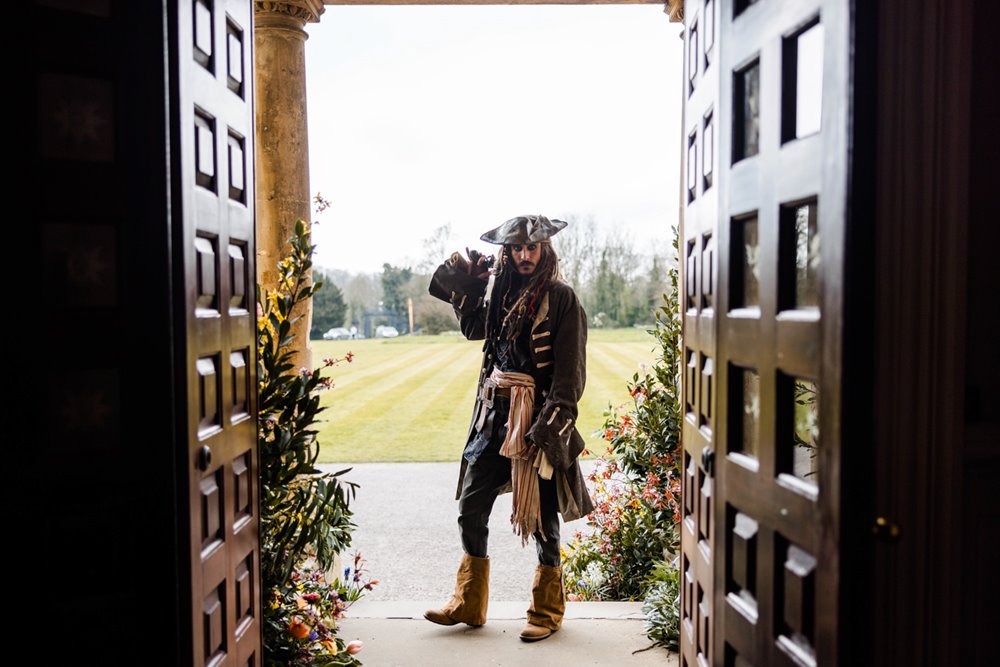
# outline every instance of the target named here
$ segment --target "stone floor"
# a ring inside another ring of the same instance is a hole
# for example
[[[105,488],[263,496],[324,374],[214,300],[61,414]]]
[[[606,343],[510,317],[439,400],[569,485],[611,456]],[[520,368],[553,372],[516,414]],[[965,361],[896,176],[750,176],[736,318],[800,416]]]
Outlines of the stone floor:
[[[527,667],[556,665],[587,666],[646,666],[677,667],[678,656],[659,647],[649,648],[651,643],[645,636],[639,603],[569,603],[562,629],[546,640],[530,643],[519,641],[518,635],[524,623],[524,605],[512,602],[492,604],[487,624],[479,628],[464,626],[445,627],[432,624],[422,618],[423,609],[437,604],[427,602],[359,602],[351,608],[348,618],[343,621],[340,636],[348,641],[359,639],[366,645],[358,657],[366,667],[475,667],[482,666]]]

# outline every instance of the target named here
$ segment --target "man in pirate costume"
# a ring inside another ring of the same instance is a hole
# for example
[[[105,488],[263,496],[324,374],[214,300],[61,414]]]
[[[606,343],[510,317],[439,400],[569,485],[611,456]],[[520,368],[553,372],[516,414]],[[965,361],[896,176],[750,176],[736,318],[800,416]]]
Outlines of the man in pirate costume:
[[[539,216],[516,217],[481,236],[484,241],[502,246],[492,267],[488,259],[472,251],[467,259],[456,253],[437,269],[431,281],[430,294],[452,303],[466,339],[485,341],[476,402],[462,461],[458,487],[459,524],[464,553],[457,575],[454,594],[443,608],[425,612],[426,619],[446,626],[461,623],[477,626],[485,624],[488,599],[489,562],[487,544],[489,516],[498,493],[513,492],[512,525],[525,545],[530,535],[535,539],[538,558],[526,624],[519,637],[527,642],[543,639],[560,628],[565,606],[559,543],[559,514],[568,522],[586,515],[594,509],[577,459],[585,445],[576,427],[579,400],[585,386],[586,315],[572,288],[561,279],[558,260],[549,239],[568,223]]]

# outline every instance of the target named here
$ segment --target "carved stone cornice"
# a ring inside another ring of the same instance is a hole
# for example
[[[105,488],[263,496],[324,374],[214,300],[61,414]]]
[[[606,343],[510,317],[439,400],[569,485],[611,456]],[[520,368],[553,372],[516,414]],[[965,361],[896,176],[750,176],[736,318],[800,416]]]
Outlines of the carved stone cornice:
[[[684,0],[667,0],[664,7],[664,12],[668,15],[670,22],[683,22],[684,18]]]
[[[307,22],[315,23],[319,21],[322,14],[325,10],[323,0],[255,0],[254,5],[255,18],[259,18],[263,15],[276,15],[300,20],[303,24]]]

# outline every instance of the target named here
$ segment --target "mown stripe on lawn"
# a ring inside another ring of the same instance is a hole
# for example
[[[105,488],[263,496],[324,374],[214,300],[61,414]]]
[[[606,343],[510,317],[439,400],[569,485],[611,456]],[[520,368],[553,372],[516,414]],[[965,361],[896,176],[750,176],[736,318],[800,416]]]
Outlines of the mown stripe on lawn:
[[[367,371],[357,384],[344,386],[339,385],[333,396],[333,402],[342,406],[348,406],[354,411],[364,409],[370,402],[377,402],[388,392],[401,385],[409,383],[413,377],[439,361],[453,356],[457,353],[451,347],[443,347],[437,348],[423,348],[408,350],[405,355],[395,356],[389,361],[382,362]]]
[[[371,402],[381,403],[384,396],[401,386],[412,385],[416,376],[423,376],[428,370],[435,374],[452,359],[462,352],[450,347],[440,347],[428,349],[415,348],[406,352],[402,364],[382,362],[373,377],[362,387],[351,388],[350,397],[351,402],[359,407],[364,407]]]
[[[352,419],[339,425],[338,434],[341,440],[351,442],[371,426],[389,433],[399,433],[400,417],[414,411],[414,405],[428,386],[433,386],[440,376],[440,370],[462,355],[463,351],[459,348],[444,348],[428,355],[423,355],[423,360],[412,364],[405,370],[396,374],[391,382],[379,382],[373,387],[360,393],[364,400],[358,401],[356,395],[348,407],[354,415],[363,416],[359,419]]]
[[[445,430],[457,432],[464,429],[468,422],[468,416],[471,412],[479,366],[480,354],[479,350],[468,350],[466,354],[441,369],[439,374],[420,388],[419,395],[412,402],[411,416],[399,425],[404,429],[414,428],[417,432],[442,432],[442,424]]]
[[[405,430],[413,429],[418,432],[424,433],[427,438],[447,438],[465,433],[474,402],[480,355],[476,350],[469,358],[470,364],[454,363],[445,380],[440,382],[436,392],[427,391],[414,406],[418,411],[400,427]]]
[[[599,344],[588,350],[588,383],[591,376],[596,379],[593,387],[588,386],[584,396],[593,397],[598,397],[602,405],[606,405],[609,400],[613,402],[621,401],[623,396],[628,396],[625,388],[626,378],[631,378],[633,370],[627,365],[620,362],[607,352],[608,344]]]
[[[655,354],[652,350],[652,344],[648,345],[644,343],[609,343],[603,349],[608,355],[616,359],[625,367],[631,368],[630,377],[632,373],[636,372],[640,363],[651,364],[655,358]]]
[[[400,461],[457,461],[461,453],[473,405],[476,375],[481,357],[481,343],[453,340],[423,341],[421,345],[370,340],[325,342],[314,346],[315,356],[340,356],[353,349],[360,364],[336,367],[329,373],[337,383],[337,389],[323,398],[323,404],[331,407],[320,416],[328,420],[319,426],[323,462]],[[581,401],[579,428],[592,450],[603,454],[604,448],[591,435],[602,423],[602,413],[609,401],[616,404],[629,400],[625,383],[637,369],[639,362],[652,362],[651,343],[643,341],[600,340],[595,336],[588,344],[588,386]]]
[[[336,366],[328,374],[334,378],[337,388],[346,390],[373,377],[381,379],[411,364],[413,360],[427,353],[426,348],[392,346],[391,348],[380,342],[372,341],[354,341],[359,344],[353,346],[355,360],[352,364]],[[347,351],[346,345],[343,351],[333,356],[342,357]]]
[[[589,444],[594,442],[593,433],[603,425],[603,413],[609,402],[616,405],[629,398],[625,388],[626,368],[606,353],[607,347],[615,343],[593,343],[588,346],[588,384],[580,405],[580,423],[578,428]]]

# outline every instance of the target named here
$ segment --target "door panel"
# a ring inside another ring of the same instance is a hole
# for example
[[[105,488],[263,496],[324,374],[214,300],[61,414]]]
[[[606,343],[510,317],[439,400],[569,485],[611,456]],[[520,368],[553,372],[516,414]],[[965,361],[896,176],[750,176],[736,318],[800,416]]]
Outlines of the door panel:
[[[711,143],[717,151],[712,184],[702,180],[687,196],[683,231],[687,297],[684,331],[688,364],[712,373],[685,372],[685,395],[704,397],[711,407],[688,410],[684,431],[685,457],[697,462],[685,477],[685,497],[714,473],[711,505],[694,506],[694,513],[710,511],[711,519],[698,516],[682,531],[683,568],[694,562],[696,590],[682,585],[682,664],[746,665],[837,664],[840,492],[840,390],[847,163],[849,18],[847,2],[732,1],[694,2],[686,7],[688,44],[685,125],[692,143],[704,143],[706,116],[718,120]],[[714,60],[692,61],[690,44],[709,22],[719,27]],[[707,647],[700,633],[690,634],[692,594],[711,601],[700,615],[709,618]],[[710,556],[699,561],[697,547],[707,540]],[[696,535],[689,527],[710,525],[708,535]],[[685,160],[706,159],[704,154],[688,151]],[[711,567],[711,585],[697,581]],[[712,287],[711,308],[702,293]]]
[[[193,0],[176,3],[176,50],[177,86],[175,140],[179,145],[178,188],[180,223],[174,234],[183,258],[185,324],[188,416],[187,428],[191,550],[192,663],[196,665],[260,665],[260,599],[256,429],[256,340],[253,296],[254,256],[252,113],[252,5],[245,0]]]
[[[683,454],[681,579],[682,597],[682,665],[712,665],[715,617],[714,546],[715,497],[713,472],[715,444],[715,404],[717,391],[716,348],[717,267],[716,260],[718,188],[718,120],[717,96],[719,85],[718,0],[686,4],[686,36],[684,89],[685,111],[685,183],[681,194],[685,205],[681,250],[683,257],[681,272],[685,371],[683,375],[684,417],[682,429]]]

